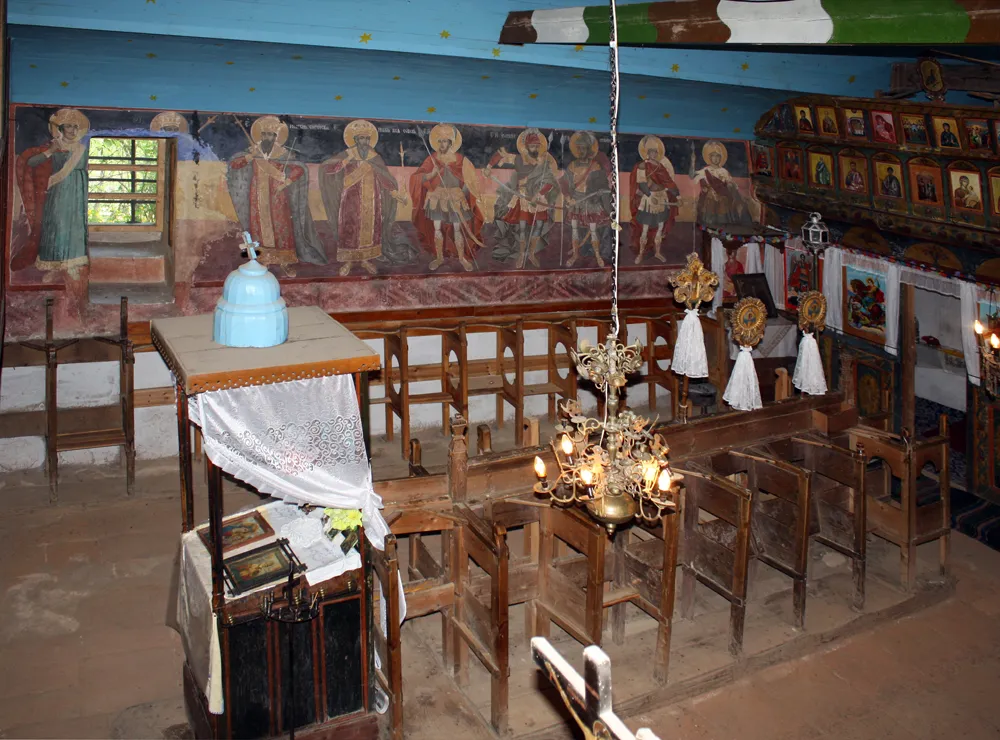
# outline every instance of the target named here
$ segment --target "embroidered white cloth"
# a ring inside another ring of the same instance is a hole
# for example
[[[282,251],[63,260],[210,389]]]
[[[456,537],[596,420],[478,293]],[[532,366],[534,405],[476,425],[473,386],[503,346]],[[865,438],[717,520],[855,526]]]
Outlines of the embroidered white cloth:
[[[737,410],[748,411],[762,408],[762,401],[760,391],[759,382],[752,355],[752,348],[748,346],[741,346],[733,371],[723,397],[724,401]]]
[[[828,390],[820,352],[817,341],[812,333],[804,332],[799,344],[799,350],[796,364],[793,375],[793,385],[802,392],[809,395],[824,395]]]
[[[374,492],[363,436],[360,414],[351,375],[336,375],[327,377],[202,393],[190,399],[190,419],[202,429],[206,453],[215,465],[262,493],[296,503],[309,503],[317,506],[361,510],[366,534],[372,545],[381,550],[389,530],[380,512],[381,500]]]
[[[697,309],[686,309],[684,318],[681,323],[674,351],[671,368],[680,375],[695,378],[708,377],[708,363],[703,331]]]

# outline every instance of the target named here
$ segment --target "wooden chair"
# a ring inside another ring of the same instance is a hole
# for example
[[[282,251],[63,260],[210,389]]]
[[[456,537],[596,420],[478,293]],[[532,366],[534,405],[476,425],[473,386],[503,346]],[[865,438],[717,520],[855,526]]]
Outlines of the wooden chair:
[[[877,458],[882,461],[882,470],[869,470],[866,479],[868,530],[900,547],[902,585],[912,591],[916,581],[916,546],[937,539],[939,543],[939,572],[947,576],[950,544],[950,481],[948,452],[949,442],[947,416],[941,415],[939,423],[939,434],[933,438],[916,440],[865,426],[857,426],[848,431],[850,448],[862,455],[867,463]],[[927,462],[937,467],[939,495],[936,500],[920,503],[917,499],[917,482]],[[899,503],[892,498],[892,477],[899,479]]]
[[[860,611],[864,607],[866,567],[866,528],[865,459],[860,453],[836,445],[816,434],[807,434],[768,443],[764,450],[808,471],[811,477],[810,494],[813,523],[810,527],[813,540],[844,555],[851,560],[855,588],[853,606]]]
[[[391,534],[385,538],[384,551],[380,552],[374,548],[366,548],[366,555],[370,557],[374,577],[382,589],[378,605],[381,615],[372,621],[373,651],[377,658],[371,667],[376,684],[388,697],[391,740],[403,740],[403,705],[400,609],[399,594],[399,572],[395,537]]]
[[[44,410],[10,412],[0,415],[0,439],[42,435],[45,441],[45,463],[49,481],[49,498],[52,503],[58,502],[58,452],[120,446],[125,470],[127,495],[133,494],[135,473],[134,368],[134,346],[128,335],[128,299],[122,296],[120,304],[119,336],[94,336],[59,340],[54,337],[53,298],[46,299],[46,335],[44,341],[25,341],[8,345],[3,357],[3,367],[45,366],[45,393]],[[119,387],[116,401],[99,406],[58,408],[58,368],[71,363],[117,362],[119,367]]]
[[[527,322],[520,318],[514,325],[500,328],[498,334],[497,359],[502,375],[502,389],[497,398],[497,425],[502,426],[503,422],[504,402],[510,403],[515,409],[515,444],[519,447],[524,445],[523,423],[525,399],[542,395],[548,396],[548,411],[550,422],[556,419],[556,402],[558,397],[573,399],[577,398],[576,375],[568,368],[565,376],[560,375],[557,359],[559,345],[564,346],[566,356],[576,345],[576,328],[573,320],[565,323],[538,321]],[[524,331],[534,329],[544,329],[548,332],[547,367],[547,382],[525,385],[525,368]],[[512,354],[512,359],[507,358],[508,351]]]
[[[549,507],[540,510],[540,535],[538,547],[538,579],[537,596],[530,609],[536,619],[532,635],[548,637],[553,622],[583,644],[602,645],[604,610],[610,609],[613,642],[620,645],[625,639],[625,605],[632,602],[658,622],[657,646],[654,658],[654,676],[661,683],[667,681],[677,555],[677,517],[666,517],[663,537],[650,546],[629,552],[629,529],[618,530],[612,541],[599,524],[575,508],[564,509]],[[583,555],[576,558],[554,558],[556,540],[565,542]]]
[[[399,416],[401,427],[401,448],[404,458],[409,453],[411,406],[425,404],[441,404],[443,434],[448,434],[448,423],[451,407],[459,411],[463,403],[462,391],[451,382],[451,369],[456,363],[459,377],[464,377],[466,361],[458,328],[415,329],[403,326],[397,333],[386,333],[385,338],[385,363],[383,369],[383,378],[385,383],[386,427],[386,438],[392,441],[394,434],[394,417]],[[409,338],[418,331],[422,334],[440,334],[442,343],[441,361],[439,372],[435,372],[436,378],[428,378],[440,381],[440,390],[412,394],[409,384],[416,381],[419,366],[411,366],[409,362]],[[459,350],[455,364],[449,360],[450,353],[455,350]]]
[[[658,316],[648,316],[635,319],[643,322],[646,327],[646,343],[644,348],[646,368],[645,380],[648,384],[649,400],[649,408],[654,411],[657,406],[656,392],[658,388],[665,388],[670,394],[671,419],[677,419],[680,393],[680,378],[670,367],[676,342],[677,327],[675,319],[668,313]],[[656,340],[662,340],[662,344],[658,344]]]
[[[502,389],[502,372],[499,361],[469,361],[469,333],[498,332],[497,326],[461,323],[456,332],[447,332],[442,338],[442,360],[448,384],[448,390],[455,400],[458,413],[465,419],[469,418],[469,397],[488,395],[500,396]],[[473,375],[471,368],[473,364],[485,366],[485,372],[479,372]]]
[[[724,477],[739,474],[754,497],[752,521],[752,553],[756,559],[790,577],[793,582],[794,627],[804,629],[807,588],[808,546],[815,522],[811,515],[810,476],[808,471],[786,462],[769,457],[764,449],[751,447],[741,450],[733,450],[710,457],[711,470]]]
[[[681,606],[680,613],[683,619],[693,618],[695,585],[700,582],[730,602],[730,630],[729,651],[735,658],[742,655],[749,564],[751,556],[751,522],[754,492],[722,477],[695,463],[688,463],[680,472],[684,474],[683,531],[681,562],[682,566]],[[699,514],[703,511],[715,519],[699,523]]]

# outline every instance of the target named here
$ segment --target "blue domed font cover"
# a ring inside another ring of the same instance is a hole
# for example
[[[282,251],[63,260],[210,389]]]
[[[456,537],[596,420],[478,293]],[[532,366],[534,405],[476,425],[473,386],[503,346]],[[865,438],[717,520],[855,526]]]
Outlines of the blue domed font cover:
[[[280,288],[277,278],[255,258],[257,243],[252,242],[249,233],[244,232],[244,241],[251,260],[229,274],[224,284],[222,296],[217,303],[214,315],[213,339],[216,343],[233,347],[254,347],[261,348],[279,345],[288,339],[288,314],[285,302],[280,296]]]

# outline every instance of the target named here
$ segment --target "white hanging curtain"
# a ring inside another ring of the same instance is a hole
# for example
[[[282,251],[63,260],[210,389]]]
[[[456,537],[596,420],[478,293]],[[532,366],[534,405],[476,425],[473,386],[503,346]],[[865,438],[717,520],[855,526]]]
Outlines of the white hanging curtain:
[[[793,385],[802,392],[809,395],[824,395],[828,390],[821,356],[817,341],[813,334],[805,331],[800,341],[797,359],[793,375]]]
[[[366,535],[372,545],[381,550],[389,529],[381,514],[381,499],[375,494],[364,442],[359,408],[351,375],[339,375],[320,378],[202,393],[190,399],[190,419],[202,429],[206,453],[215,465],[262,493],[297,503],[328,507],[361,510]]]
[[[843,251],[836,247],[830,247],[824,253],[823,281],[822,291],[827,300],[827,313],[826,322],[828,327],[839,332],[843,332],[843,297],[842,293],[843,273]]]
[[[726,389],[722,399],[736,410],[747,411],[763,408],[758,378],[752,354],[753,349],[748,346],[740,346],[740,350]]]
[[[756,239],[746,242],[746,258],[745,273],[749,274],[754,273],[760,273],[764,272],[764,268],[761,256],[761,244]]]
[[[897,355],[899,331],[900,283],[900,266],[895,263],[888,263],[886,275],[886,287],[885,291],[886,303],[885,346],[887,352],[892,355]]]
[[[784,253],[773,244],[767,243],[764,247],[764,271],[771,293],[776,305],[780,308],[784,308],[786,292],[786,282],[784,270]]]
[[[711,243],[711,271],[719,277],[719,285],[712,302],[712,306],[708,315],[714,318],[717,310],[722,305],[723,299],[723,286],[725,278],[726,251],[722,241],[717,237],[713,237]]]
[[[978,292],[976,284],[968,282],[961,282],[960,289],[963,352],[969,381],[976,386],[980,386],[980,370],[979,339],[974,330],[974,323],[978,318]]]

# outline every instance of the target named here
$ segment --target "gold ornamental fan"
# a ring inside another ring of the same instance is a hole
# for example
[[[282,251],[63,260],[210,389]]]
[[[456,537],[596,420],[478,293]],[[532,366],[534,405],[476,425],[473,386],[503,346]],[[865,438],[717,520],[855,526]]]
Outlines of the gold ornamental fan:
[[[800,329],[805,332],[822,332],[825,327],[825,321],[827,309],[827,302],[825,296],[818,291],[808,291],[799,296],[799,307],[798,324]]]
[[[737,302],[732,312],[730,319],[733,339],[741,346],[755,347],[762,340],[766,326],[767,312],[764,304],[759,298],[747,297]]]
[[[706,269],[697,254],[692,252],[687,258],[686,268],[671,278],[670,282],[674,287],[674,300],[683,304],[690,309],[697,309],[701,302],[707,303],[713,301],[715,290],[719,284],[719,279],[716,274]]]

